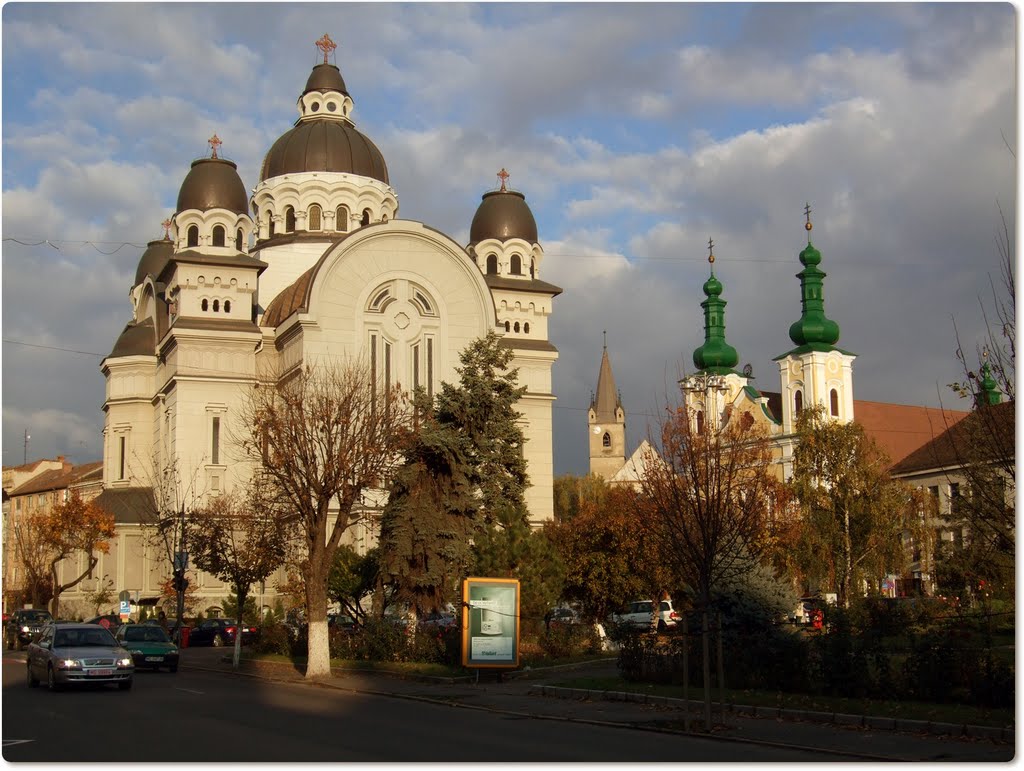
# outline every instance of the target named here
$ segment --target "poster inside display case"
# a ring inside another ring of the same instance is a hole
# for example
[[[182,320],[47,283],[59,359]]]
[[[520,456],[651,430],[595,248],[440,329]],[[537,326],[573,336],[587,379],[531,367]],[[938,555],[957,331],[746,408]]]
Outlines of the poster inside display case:
[[[493,667],[516,668],[519,664],[519,581],[515,579],[485,578],[466,578],[463,584],[462,653],[463,665],[469,667]]]

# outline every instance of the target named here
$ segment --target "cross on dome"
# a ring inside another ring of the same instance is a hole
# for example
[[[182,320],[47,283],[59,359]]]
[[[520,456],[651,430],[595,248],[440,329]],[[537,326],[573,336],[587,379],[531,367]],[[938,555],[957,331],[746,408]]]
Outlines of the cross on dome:
[[[334,51],[337,47],[337,45],[330,37],[328,33],[325,33],[322,37],[315,42],[316,47],[322,52],[324,58],[323,63],[328,65],[328,55]]]
[[[708,260],[711,265],[713,265],[715,261],[715,257],[713,253],[713,241],[710,237],[708,243],[709,253]]]
[[[163,220],[161,225],[165,230],[165,234],[164,239],[169,241],[169,233],[172,222],[170,218]]]
[[[501,193],[507,191],[506,185],[507,179],[511,176],[504,167],[496,174],[501,181],[500,188]]]
[[[218,156],[218,147],[223,144],[223,143],[215,133],[208,141],[208,143],[211,147],[212,151],[212,158],[217,160]]]
[[[810,239],[810,231],[812,230],[813,226],[810,219],[811,208],[808,202],[805,205],[805,213],[806,219],[805,228],[808,233],[808,242]]]

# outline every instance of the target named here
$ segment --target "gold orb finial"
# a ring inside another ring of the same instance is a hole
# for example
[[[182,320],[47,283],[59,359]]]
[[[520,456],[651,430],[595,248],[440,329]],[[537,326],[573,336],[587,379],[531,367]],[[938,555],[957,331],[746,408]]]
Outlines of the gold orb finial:
[[[805,213],[806,219],[805,228],[808,233],[813,229],[813,226],[810,219],[811,208],[808,202],[805,205]]]
[[[713,253],[713,239],[709,238],[708,246],[709,250],[708,260],[711,265],[713,265],[715,261],[715,257]]]

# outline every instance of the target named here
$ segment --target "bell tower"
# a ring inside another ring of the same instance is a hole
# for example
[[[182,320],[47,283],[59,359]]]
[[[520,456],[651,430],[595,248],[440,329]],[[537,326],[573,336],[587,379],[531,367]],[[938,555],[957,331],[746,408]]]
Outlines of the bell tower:
[[[626,456],[625,415],[620,396],[616,388],[608,353],[605,333],[604,345],[596,392],[592,398],[588,414],[590,460],[590,472],[609,481],[625,464]]]

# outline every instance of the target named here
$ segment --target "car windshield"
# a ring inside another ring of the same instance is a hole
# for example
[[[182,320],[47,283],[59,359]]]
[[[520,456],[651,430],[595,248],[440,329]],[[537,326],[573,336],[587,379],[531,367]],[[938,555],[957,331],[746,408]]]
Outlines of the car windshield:
[[[99,626],[95,629],[57,629],[54,638],[54,647],[87,647],[92,646],[115,647],[116,643],[110,634]]]
[[[169,642],[169,639],[164,631],[160,627],[152,626],[134,626],[126,629],[124,633],[124,639],[128,642]]]
[[[31,622],[46,621],[52,620],[49,611],[38,610],[34,611],[28,610],[30,611],[22,611],[20,615],[22,620]]]

